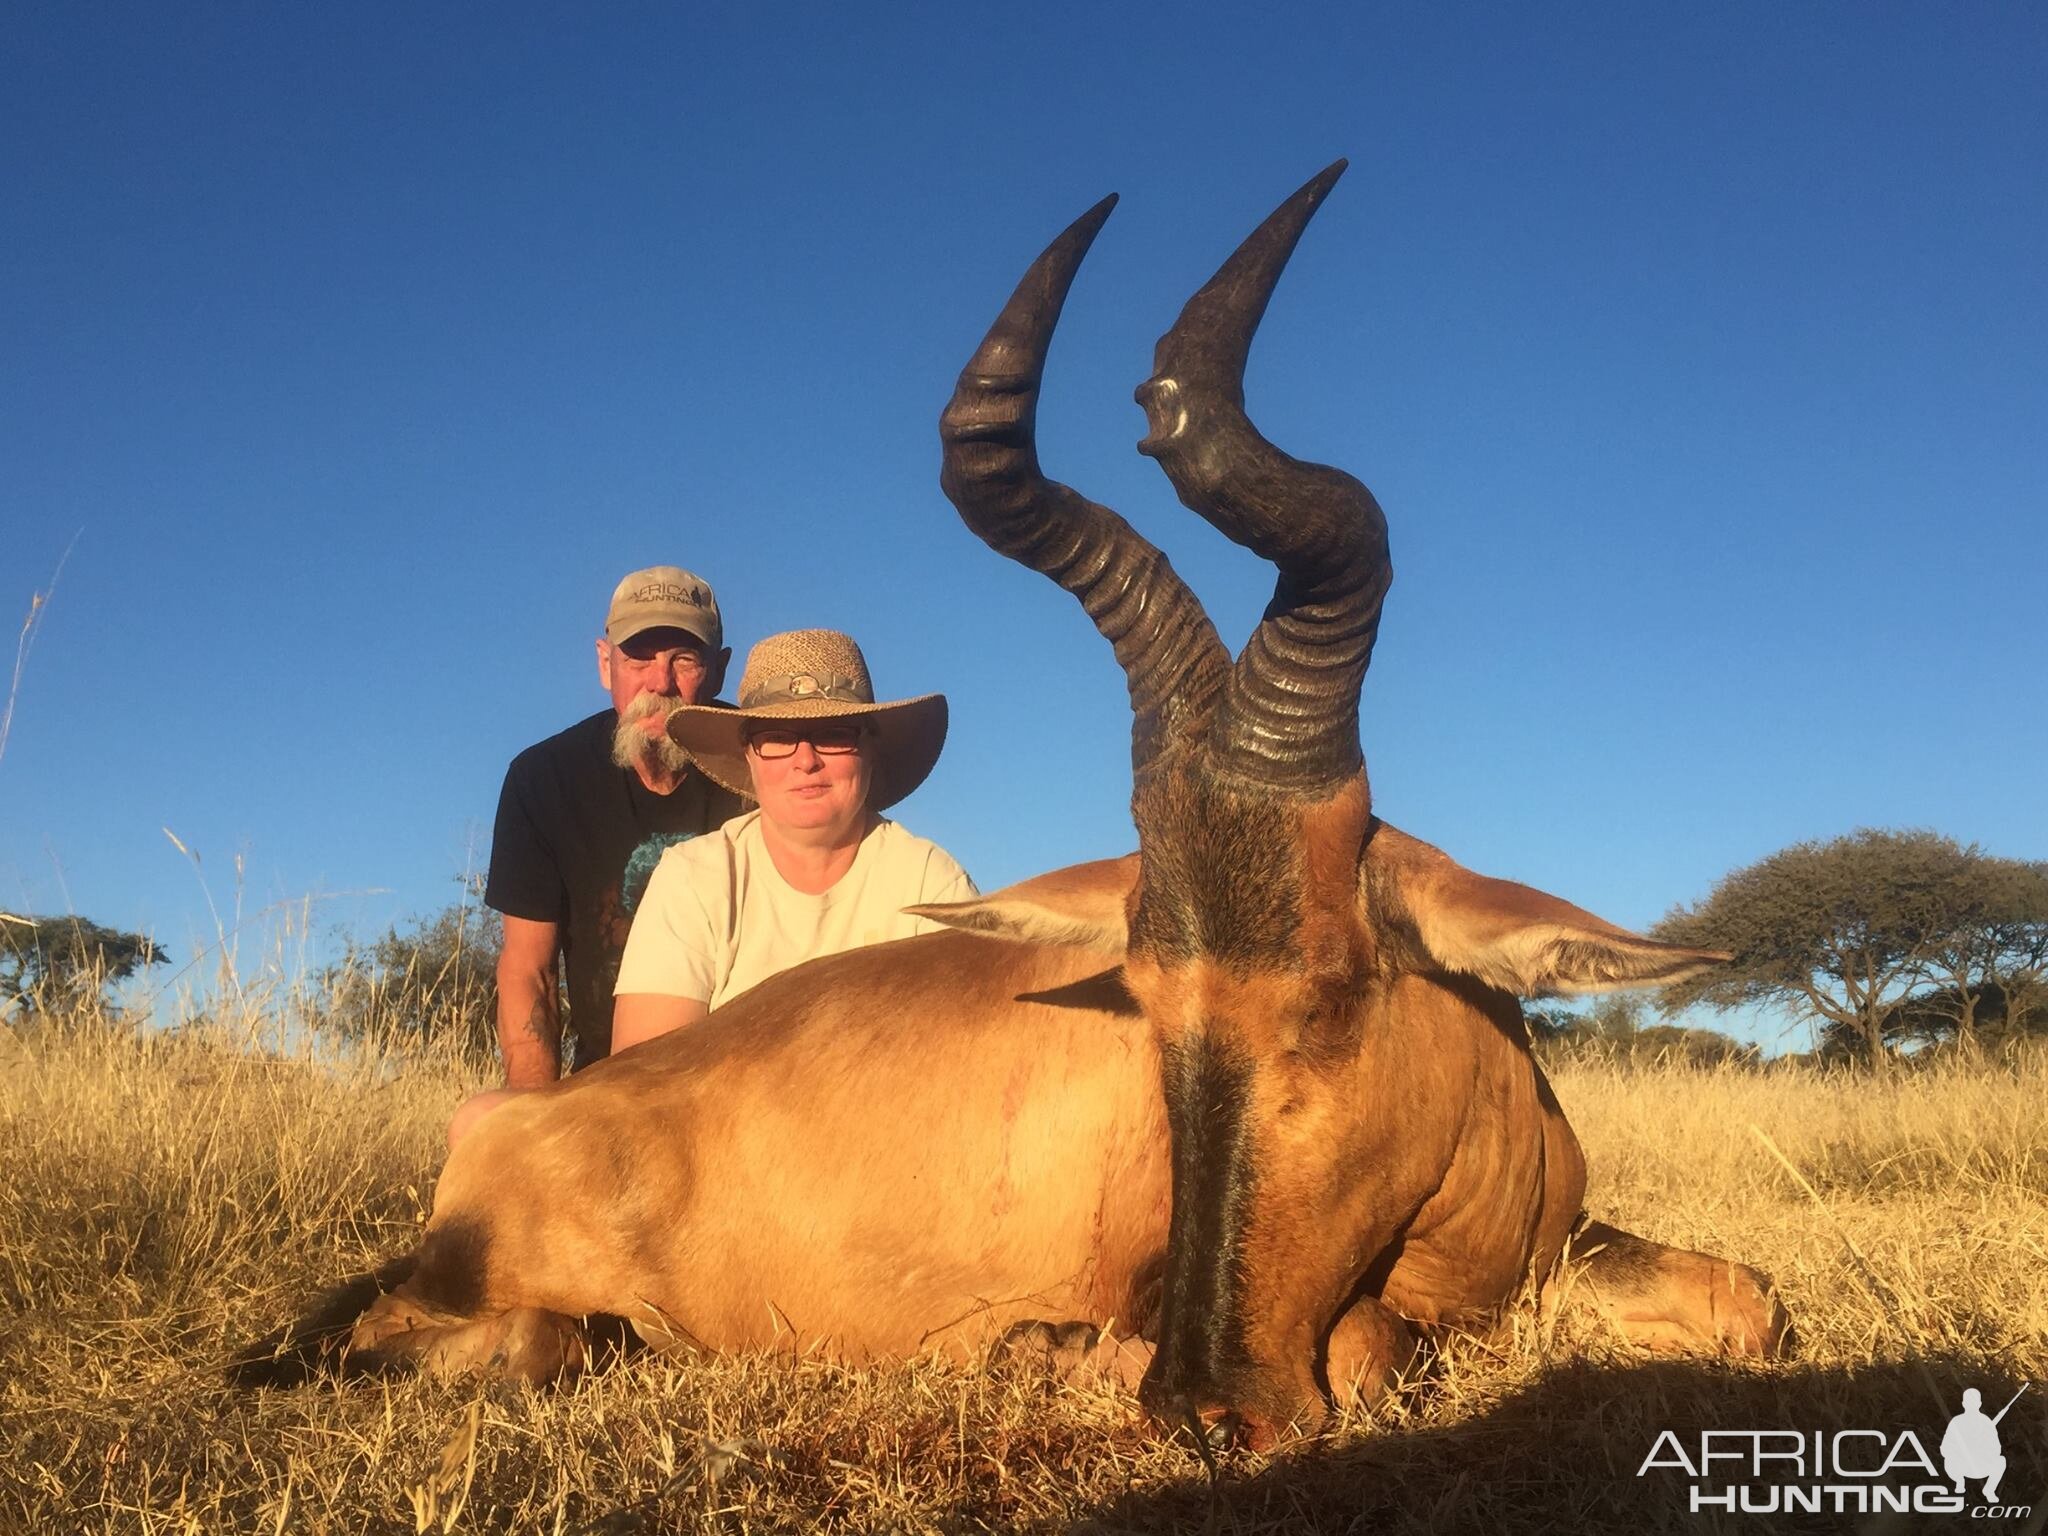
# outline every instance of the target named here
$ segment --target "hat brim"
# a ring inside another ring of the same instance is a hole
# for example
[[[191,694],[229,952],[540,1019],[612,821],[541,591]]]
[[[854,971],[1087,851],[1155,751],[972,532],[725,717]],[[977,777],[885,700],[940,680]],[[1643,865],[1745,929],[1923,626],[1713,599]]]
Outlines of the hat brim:
[[[675,630],[688,635],[714,653],[722,648],[722,638],[719,626],[700,611],[682,612],[663,610],[651,612],[630,612],[608,623],[605,637],[612,646],[620,646],[641,635],[660,630]]]
[[[687,705],[670,716],[667,728],[671,739],[684,748],[705,774],[734,793],[752,798],[754,792],[746,760],[745,739],[748,728],[783,722],[842,720],[860,723],[873,739],[871,779],[867,807],[880,812],[910,795],[929,774],[940,756],[947,732],[948,710],[944,695],[934,694],[902,700],[862,704],[836,701],[823,697],[784,701],[747,710],[718,705]]]

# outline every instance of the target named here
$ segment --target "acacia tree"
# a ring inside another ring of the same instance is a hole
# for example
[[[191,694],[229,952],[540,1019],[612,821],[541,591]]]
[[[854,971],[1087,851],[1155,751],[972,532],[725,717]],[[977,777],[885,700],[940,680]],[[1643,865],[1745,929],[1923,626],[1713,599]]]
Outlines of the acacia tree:
[[[1972,1041],[1989,1016],[2009,1030],[2023,1029],[2048,1010],[2048,863],[1985,858],[1961,921],[1934,949],[1925,974],[1933,985],[1910,1000],[1923,1016],[1937,1022],[1933,1032]]]
[[[1972,1033],[1988,992],[1995,988],[2011,1023],[2013,997],[2037,995],[2048,950],[2048,865],[1996,858],[1933,832],[1864,829],[1832,841],[1799,843],[1722,878],[1703,903],[1673,910],[1651,932],[1665,941],[1733,952],[1730,965],[1666,989],[1658,1004],[1668,1014],[1697,1002],[1723,1010],[1749,1005],[1788,1006],[1813,1018],[1822,1034],[1847,1041],[1873,1065],[1889,1061],[1892,1039],[1912,1032],[1907,1021],[1946,1017],[1950,1033]]]
[[[2003,981],[1990,981],[1964,991],[1946,986],[1910,995],[1885,1020],[1885,1037],[1896,1045],[1929,1045],[1952,1041],[1975,1041],[1981,1038],[2041,1031],[2048,1026],[2048,1010],[2042,1009],[2039,985],[2020,984],[2010,999]],[[1823,1055],[1858,1054],[1861,1042],[1846,1039],[1831,1025],[1820,1041]]]
[[[106,985],[129,978],[142,968],[166,961],[167,953],[147,936],[108,928],[78,916],[37,917],[0,913],[0,1002],[21,1001],[31,1012],[52,1015],[74,1012],[99,1001]]]

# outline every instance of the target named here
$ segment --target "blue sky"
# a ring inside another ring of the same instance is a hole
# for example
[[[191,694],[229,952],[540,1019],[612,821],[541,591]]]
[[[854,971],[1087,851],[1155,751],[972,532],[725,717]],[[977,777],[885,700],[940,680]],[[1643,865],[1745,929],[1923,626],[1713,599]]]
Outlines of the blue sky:
[[[1188,513],[1133,445],[1145,429],[1129,394],[1182,301],[1277,200],[1339,154],[1353,166],[1306,236],[1252,353],[1251,411],[1283,447],[1359,474],[1387,508],[1397,574],[1365,696],[1364,737],[1381,814],[1482,870],[1534,883],[1638,926],[1785,842],[1873,825],[1930,826],[2005,854],[2048,858],[2048,696],[2039,665],[2048,421],[2048,13],[2024,6],[1851,6],[712,7],[13,7],[1,23],[0,616],[11,633],[69,551],[26,666],[0,772],[0,909],[76,912],[156,933],[183,960],[213,932],[200,881],[161,829],[197,852],[215,901],[307,902],[319,936],[431,911],[484,856],[502,767],[516,749],[602,705],[590,651],[611,584],[631,566],[676,561],[716,583],[736,642],[802,624],[851,629],[888,694],[944,690],[955,714],[947,757],[900,819],[950,847],[985,886],[1130,846],[1125,697],[1108,650],[1069,598],[975,542],[938,492],[936,418],[960,366],[1040,245],[1107,191],[1124,197],[1078,281],[1050,363],[1039,437],[1047,470],[1117,508],[1170,553],[1235,647],[1255,623],[1272,576]]]

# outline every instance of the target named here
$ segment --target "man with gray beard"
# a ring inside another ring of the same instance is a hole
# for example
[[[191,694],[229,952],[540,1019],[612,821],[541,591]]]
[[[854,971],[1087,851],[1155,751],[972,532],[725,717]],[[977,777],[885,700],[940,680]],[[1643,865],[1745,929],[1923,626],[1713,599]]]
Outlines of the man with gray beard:
[[[518,754],[506,775],[496,818],[485,901],[504,916],[497,1027],[509,1091],[553,1082],[560,1074],[564,1027],[558,1003],[559,966],[565,965],[574,1068],[609,1054],[614,980],[635,907],[655,864],[668,846],[716,828],[742,811],[745,802],[699,772],[666,732],[669,714],[685,705],[714,701],[730,657],[711,586],[680,567],[659,566],[633,572],[616,587],[597,650],[599,679],[610,693],[612,706]],[[450,1131],[451,1142],[503,1096],[493,1092],[464,1105]]]

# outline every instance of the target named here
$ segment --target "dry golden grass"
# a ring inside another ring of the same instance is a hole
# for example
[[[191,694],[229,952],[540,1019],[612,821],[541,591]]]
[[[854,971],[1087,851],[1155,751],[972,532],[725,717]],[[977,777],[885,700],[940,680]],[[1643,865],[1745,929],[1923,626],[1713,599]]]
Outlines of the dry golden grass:
[[[1770,1368],[1645,1361],[1601,1337],[1562,1337],[1525,1306],[1492,1339],[1450,1338],[1398,1400],[1272,1462],[1241,1454],[1213,1485],[1191,1454],[1146,1432],[1127,1397],[926,1364],[862,1370],[749,1358],[687,1366],[639,1356],[557,1392],[402,1380],[240,1395],[222,1387],[218,1368],[234,1346],[282,1322],[317,1288],[410,1245],[438,1167],[441,1125],[478,1070],[448,1056],[279,1055],[220,1025],[145,1037],[87,1020],[0,1039],[0,1530],[117,1532],[785,1530],[830,1524],[854,1530],[1028,1528],[1505,1532],[1766,1529],[1687,1512],[1673,1483],[1635,1473],[1660,1429],[1911,1426],[1931,1445],[1965,1384],[1997,1403],[2048,1366],[2048,1059],[1946,1065],[1881,1082],[1789,1069],[1769,1072],[1565,1065],[1556,1079],[1593,1164],[1592,1209],[1654,1238],[1739,1256],[1774,1273],[1799,1322],[1801,1354]],[[2005,1423],[2010,1499],[2048,1508],[2039,1385]],[[1772,1530],[1846,1528],[1833,1517],[1770,1522]]]

